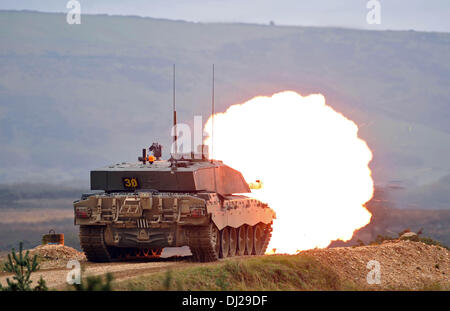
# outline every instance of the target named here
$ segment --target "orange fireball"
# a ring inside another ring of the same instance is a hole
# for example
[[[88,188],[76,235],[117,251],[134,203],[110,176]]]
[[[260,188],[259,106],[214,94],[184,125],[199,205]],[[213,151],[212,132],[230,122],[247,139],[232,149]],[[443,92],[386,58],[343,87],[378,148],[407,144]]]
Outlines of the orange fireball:
[[[230,106],[225,113],[216,114],[214,120],[214,149],[210,136],[204,141],[214,153],[213,157],[242,172],[248,183],[258,181],[263,185],[260,189],[252,189],[252,196],[269,204],[277,212],[277,218],[274,222],[272,239],[267,250],[276,249],[276,253],[294,253],[298,251],[318,247],[326,247],[331,241],[336,239],[347,240],[351,238],[355,230],[369,223],[372,216],[363,205],[373,196],[373,182],[368,165],[372,158],[372,154],[365,141],[358,137],[358,128],[355,123],[326,105],[324,95],[315,94],[304,97],[293,91],[284,91],[270,97],[258,96],[242,104]],[[211,116],[205,126],[205,132],[211,133],[212,121]]]

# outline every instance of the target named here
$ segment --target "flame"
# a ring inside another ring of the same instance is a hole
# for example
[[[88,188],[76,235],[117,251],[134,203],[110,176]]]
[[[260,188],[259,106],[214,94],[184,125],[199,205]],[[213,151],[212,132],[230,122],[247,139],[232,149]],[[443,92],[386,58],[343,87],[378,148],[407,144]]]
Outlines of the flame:
[[[284,91],[268,97],[258,96],[242,104],[230,106],[225,113],[217,113],[214,118],[214,147],[211,146],[212,117],[205,123],[205,132],[210,135],[205,141],[213,157],[242,172],[247,182],[260,180],[263,185],[262,189],[253,189],[251,196],[268,203],[276,212],[277,217],[273,225],[273,234],[268,250],[279,253],[295,253],[301,250],[328,246],[331,241],[336,239],[349,240],[355,230],[362,227],[370,222],[371,215],[363,205],[373,196],[373,182],[368,165],[372,158],[372,154],[365,141],[357,137],[358,128],[356,124],[328,106],[323,95],[315,94],[304,97],[294,91]]]

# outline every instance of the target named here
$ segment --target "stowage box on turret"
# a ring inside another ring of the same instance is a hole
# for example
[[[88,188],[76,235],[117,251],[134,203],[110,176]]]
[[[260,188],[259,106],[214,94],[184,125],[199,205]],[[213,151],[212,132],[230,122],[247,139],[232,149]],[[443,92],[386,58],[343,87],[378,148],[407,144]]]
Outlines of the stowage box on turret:
[[[189,246],[195,260],[205,262],[231,256],[254,255],[264,254],[271,237],[271,226],[276,214],[267,204],[240,194],[251,192],[241,173],[216,160],[212,161],[204,158],[157,161],[144,153],[138,163],[122,163],[91,171],[91,189],[103,191],[101,192],[83,195],[82,199],[74,202],[75,224],[80,226],[80,243],[89,260],[98,262],[137,258],[150,258],[160,256],[164,247]]]

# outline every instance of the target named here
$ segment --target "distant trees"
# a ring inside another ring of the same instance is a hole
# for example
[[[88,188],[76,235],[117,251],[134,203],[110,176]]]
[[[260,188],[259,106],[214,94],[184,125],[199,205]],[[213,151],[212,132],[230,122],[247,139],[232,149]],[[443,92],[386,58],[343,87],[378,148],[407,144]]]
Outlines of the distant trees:
[[[46,184],[23,183],[21,184],[8,184],[0,185],[0,202],[13,202],[18,200],[29,199],[48,199],[71,198],[75,199],[80,197],[81,193],[85,192],[87,189],[74,188],[76,187],[61,186]]]

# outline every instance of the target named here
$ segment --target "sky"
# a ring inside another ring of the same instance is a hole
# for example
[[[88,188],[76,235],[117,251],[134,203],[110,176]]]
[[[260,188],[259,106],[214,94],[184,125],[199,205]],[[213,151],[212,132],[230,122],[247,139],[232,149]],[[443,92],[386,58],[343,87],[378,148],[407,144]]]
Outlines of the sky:
[[[312,1],[298,0],[164,0],[78,0],[81,5],[81,13],[90,14],[130,15],[199,22],[237,22],[267,24],[271,21],[278,25],[323,26],[328,26],[380,30],[405,30],[428,31],[450,32],[450,0],[317,0]],[[34,10],[46,12],[68,12],[66,5],[69,0],[1,0],[0,5],[0,10]],[[368,24],[366,18],[370,10],[366,6],[371,1],[380,2],[381,24]]]

